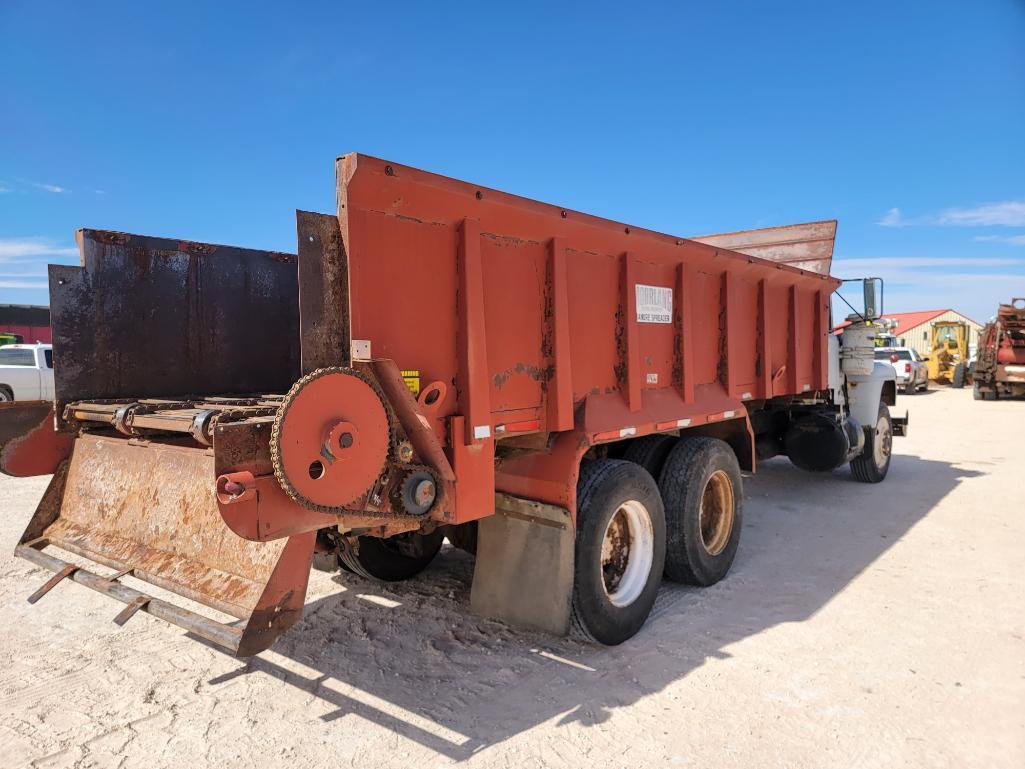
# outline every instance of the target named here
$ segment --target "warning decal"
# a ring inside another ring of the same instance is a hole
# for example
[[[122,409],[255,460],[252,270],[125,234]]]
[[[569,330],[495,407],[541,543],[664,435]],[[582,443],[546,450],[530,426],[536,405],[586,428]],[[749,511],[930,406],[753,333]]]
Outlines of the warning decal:
[[[672,322],[672,289],[668,287],[653,286],[640,284],[636,284],[636,309],[637,323],[661,323],[668,324]]]

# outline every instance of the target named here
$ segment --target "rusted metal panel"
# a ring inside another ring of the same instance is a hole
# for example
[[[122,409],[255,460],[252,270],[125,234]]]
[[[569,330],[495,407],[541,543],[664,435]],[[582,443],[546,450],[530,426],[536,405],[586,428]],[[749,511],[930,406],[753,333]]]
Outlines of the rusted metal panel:
[[[837,223],[835,219],[822,221],[696,237],[692,240],[825,275],[829,275],[834,247]]]
[[[82,399],[273,391],[285,392],[299,374],[298,283],[295,255],[94,230],[80,230],[77,234],[82,266],[50,265],[50,294],[53,319],[56,397],[59,404]]]
[[[297,211],[299,309],[303,375],[320,368],[347,365],[350,359],[348,260],[337,216]]]
[[[54,473],[57,467],[70,453],[73,437],[69,434],[56,432],[53,405],[50,401],[19,401],[0,403],[0,471],[9,475],[22,477]]]
[[[143,580],[248,622],[240,636],[233,635],[232,650],[240,654],[257,651],[297,620],[301,613],[316,529],[327,521],[316,522],[308,532],[270,542],[254,542],[240,537],[223,522],[214,493],[214,458],[209,450],[86,433],[76,439],[71,458],[55,476],[21,540],[17,553],[39,563],[32,553],[52,545]],[[140,593],[112,595],[129,604]],[[154,614],[149,604],[141,608]]]

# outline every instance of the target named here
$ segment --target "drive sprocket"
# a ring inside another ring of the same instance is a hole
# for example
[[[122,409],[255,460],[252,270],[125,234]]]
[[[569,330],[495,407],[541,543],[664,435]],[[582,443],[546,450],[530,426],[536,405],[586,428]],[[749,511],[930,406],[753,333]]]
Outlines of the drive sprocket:
[[[316,370],[297,381],[283,400],[273,422],[270,444],[270,452],[276,478],[290,498],[307,508],[329,513],[340,513],[370,490],[385,468],[392,441],[392,421],[386,401],[377,384],[367,375],[353,368],[339,367]]]

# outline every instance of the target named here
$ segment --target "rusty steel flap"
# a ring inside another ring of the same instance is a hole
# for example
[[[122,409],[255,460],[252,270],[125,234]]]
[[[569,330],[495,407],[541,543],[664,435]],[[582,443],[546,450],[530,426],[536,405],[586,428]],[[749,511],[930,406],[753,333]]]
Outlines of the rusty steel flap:
[[[704,243],[825,275],[829,275],[835,240],[837,220],[827,220],[814,222],[702,236],[689,239]]]
[[[162,617],[223,645],[239,656],[254,655],[301,617],[316,533],[312,532],[266,542],[244,540],[224,524],[214,495],[214,456],[203,448],[133,440],[87,433],[76,438],[69,460],[61,465],[21,539],[15,553],[40,565],[63,573],[67,562],[43,552],[51,546],[159,587],[243,621],[226,625],[187,610]],[[83,583],[119,599],[119,594],[105,587],[89,566],[82,573],[94,575]],[[156,601],[136,592],[132,597],[147,612],[143,599]]]
[[[81,255],[81,266],[50,265],[50,289],[55,365],[55,387],[58,404],[84,399],[286,391],[299,376],[298,280],[296,255],[87,229],[76,233]]]
[[[303,211],[297,211],[299,301],[300,307],[301,358],[303,374],[311,373],[317,369],[349,364],[350,356],[348,261],[337,216]]]

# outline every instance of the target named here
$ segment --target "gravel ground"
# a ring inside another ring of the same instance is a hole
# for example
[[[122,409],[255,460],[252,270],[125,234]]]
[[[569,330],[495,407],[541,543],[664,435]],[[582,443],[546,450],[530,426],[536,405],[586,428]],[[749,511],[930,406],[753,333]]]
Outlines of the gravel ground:
[[[305,618],[269,651],[248,662],[235,660],[140,612],[122,629],[110,622],[121,605],[67,581],[33,607],[24,600],[48,575],[10,554],[45,486],[46,479],[0,479],[0,591],[5,629],[0,647],[0,766],[436,767],[457,764],[485,767],[747,766],[752,767],[1023,767],[1025,748],[1025,402],[975,403],[969,391],[938,390],[899,399],[911,415],[911,436],[897,441],[888,481],[873,487],[852,482],[847,471],[812,476],[774,459],[746,483],[745,524],[739,557],[725,582],[702,590],[666,584],[645,630],[620,648],[602,648],[512,629],[467,613],[472,559],[448,548],[422,577],[396,586],[369,584],[346,574],[313,573]]]

